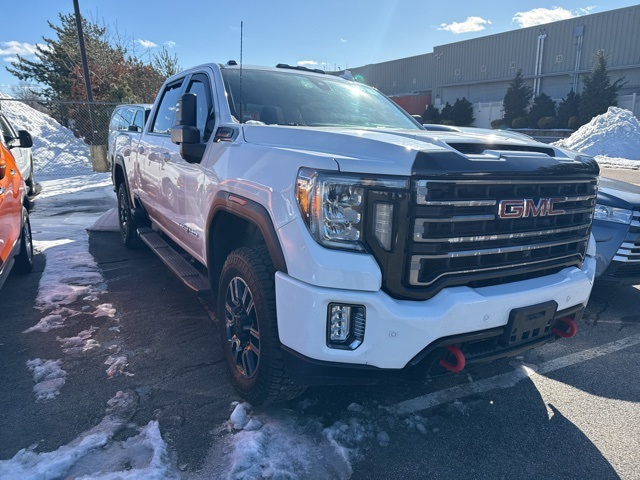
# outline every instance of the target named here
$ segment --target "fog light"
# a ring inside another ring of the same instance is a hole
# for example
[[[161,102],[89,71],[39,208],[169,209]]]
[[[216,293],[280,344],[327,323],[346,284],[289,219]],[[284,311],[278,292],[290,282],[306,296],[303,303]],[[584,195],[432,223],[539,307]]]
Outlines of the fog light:
[[[328,307],[327,336],[327,345],[331,348],[356,350],[362,343],[364,338],[366,320],[365,313],[365,307],[361,305],[352,305],[331,303]]]

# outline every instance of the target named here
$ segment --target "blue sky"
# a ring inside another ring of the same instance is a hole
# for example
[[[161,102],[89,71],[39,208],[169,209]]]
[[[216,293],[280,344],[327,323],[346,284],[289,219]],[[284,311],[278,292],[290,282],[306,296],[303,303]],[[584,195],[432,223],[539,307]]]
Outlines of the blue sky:
[[[117,32],[144,60],[164,46],[177,55],[181,67],[186,68],[206,62],[223,62],[240,57],[240,22],[244,21],[243,59],[245,64],[274,65],[278,63],[298,64],[329,69],[353,67],[431,52],[434,46],[441,45],[576,16],[630,6],[638,2],[618,0],[579,0],[522,1],[452,0],[447,1],[411,0],[332,0],[287,2],[283,0],[238,0],[234,2],[145,0],[79,0],[82,15],[107,25],[112,32]],[[46,20],[58,23],[58,13],[73,12],[73,0],[29,0],[4,20],[0,32],[0,90],[9,91],[8,86],[20,83],[5,68],[18,52],[32,59],[35,44],[42,43],[42,38],[53,35]]]

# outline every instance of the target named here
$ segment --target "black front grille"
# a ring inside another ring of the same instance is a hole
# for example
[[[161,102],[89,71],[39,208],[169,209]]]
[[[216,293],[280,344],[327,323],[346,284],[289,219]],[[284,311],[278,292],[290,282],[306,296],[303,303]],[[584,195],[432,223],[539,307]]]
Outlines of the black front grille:
[[[586,251],[596,196],[597,182],[595,178],[576,180],[566,178],[557,180],[442,180],[420,179],[413,182],[409,232],[405,281],[409,288],[420,288],[433,294],[443,287],[453,285],[489,285],[554,273],[569,265],[581,266]],[[504,216],[515,217],[522,214],[519,218],[501,218],[498,211],[502,208]]]

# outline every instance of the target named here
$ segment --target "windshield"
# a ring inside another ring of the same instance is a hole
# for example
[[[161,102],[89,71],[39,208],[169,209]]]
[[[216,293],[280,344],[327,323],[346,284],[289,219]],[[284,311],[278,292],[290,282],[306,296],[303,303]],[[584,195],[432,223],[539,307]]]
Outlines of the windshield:
[[[347,81],[328,75],[322,77],[292,72],[250,70],[244,69],[242,80],[242,123],[259,122],[265,124],[370,128],[377,127],[400,129],[419,129],[412,119],[393,102],[375,90],[359,83]],[[240,119],[240,72],[236,69],[222,69],[231,114]]]

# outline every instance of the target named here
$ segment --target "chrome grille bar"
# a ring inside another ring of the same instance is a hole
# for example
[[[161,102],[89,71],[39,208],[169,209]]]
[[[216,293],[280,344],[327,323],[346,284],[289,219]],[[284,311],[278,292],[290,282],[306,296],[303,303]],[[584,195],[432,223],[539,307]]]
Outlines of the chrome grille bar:
[[[614,261],[627,262],[640,262],[640,243],[623,242],[613,258]]]

